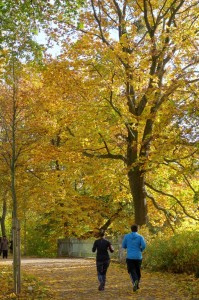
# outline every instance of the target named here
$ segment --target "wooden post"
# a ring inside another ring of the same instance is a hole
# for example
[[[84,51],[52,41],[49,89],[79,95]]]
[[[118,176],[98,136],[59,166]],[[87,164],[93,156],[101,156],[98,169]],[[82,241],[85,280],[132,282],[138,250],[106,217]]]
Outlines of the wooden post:
[[[14,285],[14,290],[15,294],[19,294],[21,291],[21,276],[20,269],[21,265],[20,246],[20,229],[19,220],[15,218],[13,218],[13,267]]]

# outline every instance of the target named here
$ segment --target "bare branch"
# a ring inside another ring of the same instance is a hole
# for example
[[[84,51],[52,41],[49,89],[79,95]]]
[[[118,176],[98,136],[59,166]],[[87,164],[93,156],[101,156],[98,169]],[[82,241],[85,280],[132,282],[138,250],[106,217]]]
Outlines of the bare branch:
[[[157,203],[152,195],[149,195],[146,191],[146,196],[151,200],[153,204],[156,209],[162,211],[164,214],[168,222],[170,227],[171,227],[171,228],[174,233],[174,229],[171,223],[170,219],[171,215],[173,217],[171,213],[166,209],[161,206]]]
[[[108,219],[104,225],[100,227],[100,230],[107,230],[108,228],[119,215],[120,213],[123,209],[128,203],[128,202],[124,204],[120,204],[120,206],[114,214]]]
[[[188,179],[186,175],[183,175],[184,178],[187,184],[194,193],[195,195],[197,192],[193,187]]]
[[[104,154],[96,153],[96,150],[92,150],[86,149],[83,151],[83,155],[87,156],[88,157],[94,157],[104,159],[109,159],[122,160],[125,164],[126,162],[126,158],[123,156],[119,154],[118,155],[116,154],[112,154],[110,151],[106,142],[102,136],[102,135],[100,132],[99,134],[102,139],[105,146],[104,148],[100,148],[102,149],[106,149],[107,154]],[[93,153],[90,153],[90,151],[93,151]]]
[[[145,183],[146,185],[147,186],[154,191],[160,194],[170,198],[174,199],[176,202],[182,209],[185,215],[192,219],[197,220],[195,221],[199,221],[199,218],[196,217],[188,213],[185,207],[184,207],[179,199],[173,195],[168,193],[166,193],[153,187],[153,186],[147,183]]]
[[[38,179],[41,180],[41,177],[40,177],[33,171],[29,169],[27,169],[28,174],[29,173]]]
[[[185,160],[191,157],[193,157],[194,154],[198,152],[198,150],[195,150],[189,154],[184,156],[179,159],[181,160]],[[175,162],[173,163],[177,163],[181,166],[182,166],[179,162],[178,163],[176,159],[172,159],[164,158],[165,162],[170,163]]]
[[[110,45],[106,38],[105,37],[102,29],[101,20],[98,16],[94,5],[94,2],[95,1],[91,0],[91,3],[93,11],[94,17],[96,21],[97,22],[101,37],[102,41],[109,46],[110,46]],[[99,9],[100,11],[100,6]]]

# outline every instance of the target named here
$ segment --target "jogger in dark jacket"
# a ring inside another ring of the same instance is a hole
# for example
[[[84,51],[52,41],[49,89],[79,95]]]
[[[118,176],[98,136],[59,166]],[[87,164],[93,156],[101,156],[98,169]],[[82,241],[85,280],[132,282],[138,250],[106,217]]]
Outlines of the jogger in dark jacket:
[[[92,252],[95,252],[97,249],[96,260],[96,264],[97,270],[98,280],[100,284],[98,290],[102,291],[103,289],[104,291],[106,280],[106,276],[107,270],[109,266],[110,262],[110,257],[108,251],[112,252],[110,253],[114,252],[114,251],[113,247],[109,241],[104,238],[105,233],[103,232],[100,233],[100,238],[96,240],[95,241],[93,245]]]

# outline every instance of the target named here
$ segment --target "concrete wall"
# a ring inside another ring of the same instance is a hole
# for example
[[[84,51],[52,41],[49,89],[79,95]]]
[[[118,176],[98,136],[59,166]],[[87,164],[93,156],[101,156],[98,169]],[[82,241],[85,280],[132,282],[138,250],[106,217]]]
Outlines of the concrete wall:
[[[91,239],[87,240],[83,240],[72,238],[69,238],[65,239],[58,239],[58,257],[95,257],[96,255],[97,254],[92,252],[92,247],[94,242],[94,238],[92,241]],[[124,255],[124,250],[121,249],[121,240],[114,241],[109,239],[111,242],[114,248],[114,253],[110,254],[111,258],[114,258],[120,261],[124,259],[125,253]]]

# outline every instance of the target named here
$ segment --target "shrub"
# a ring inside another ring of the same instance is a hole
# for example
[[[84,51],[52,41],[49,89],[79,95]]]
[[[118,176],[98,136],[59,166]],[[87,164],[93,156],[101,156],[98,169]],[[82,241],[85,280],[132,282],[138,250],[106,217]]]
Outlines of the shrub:
[[[33,228],[29,228],[29,232],[28,230],[26,234],[26,238],[25,242],[27,243],[22,244],[22,255],[27,256],[48,257],[56,257],[57,255],[57,239],[51,239],[50,235],[51,231],[50,230],[45,232],[41,231],[41,227],[37,228],[31,227]]]
[[[189,231],[177,234],[176,234],[169,238],[156,238],[152,243],[148,245],[144,258],[143,264],[147,267],[155,271],[167,271],[177,273],[181,273],[185,272],[198,274],[199,270],[199,231]]]

